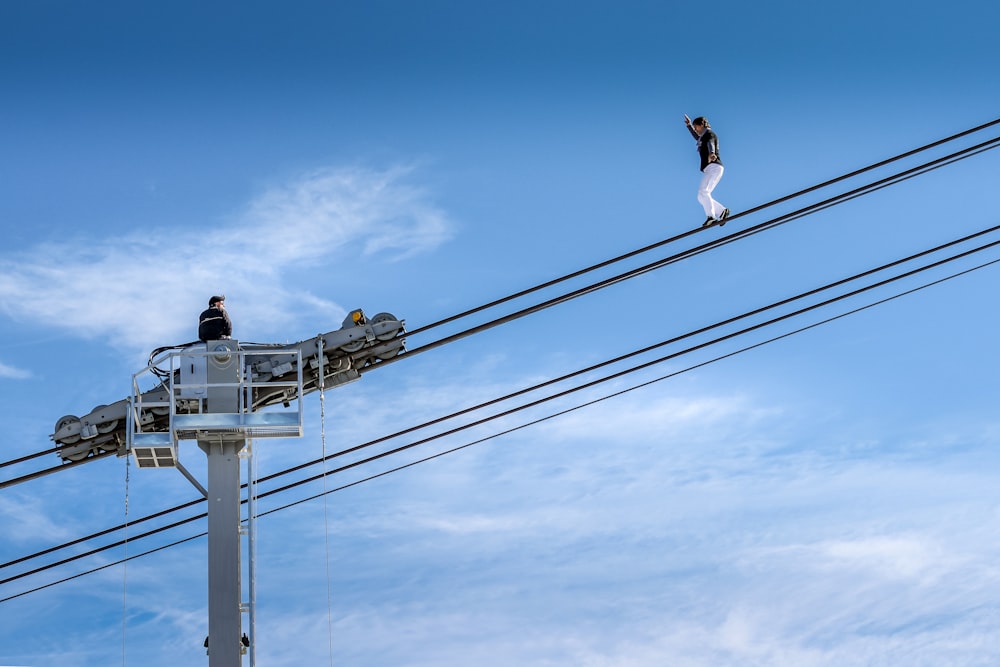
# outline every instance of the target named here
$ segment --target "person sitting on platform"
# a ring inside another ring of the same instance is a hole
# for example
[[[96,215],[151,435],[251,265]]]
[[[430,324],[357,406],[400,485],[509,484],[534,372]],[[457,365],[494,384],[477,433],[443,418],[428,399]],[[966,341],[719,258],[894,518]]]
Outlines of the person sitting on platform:
[[[231,339],[232,325],[229,315],[225,309],[225,295],[212,296],[209,301],[209,308],[202,312],[199,318],[198,336],[200,341],[205,342],[213,340]]]

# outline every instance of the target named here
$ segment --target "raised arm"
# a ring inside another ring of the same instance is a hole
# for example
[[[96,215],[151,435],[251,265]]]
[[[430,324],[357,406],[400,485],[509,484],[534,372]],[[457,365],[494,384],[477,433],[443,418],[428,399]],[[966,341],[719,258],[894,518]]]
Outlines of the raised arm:
[[[688,130],[695,139],[699,139],[697,132],[693,128],[691,120],[687,114],[684,114],[684,119],[685,125]]]

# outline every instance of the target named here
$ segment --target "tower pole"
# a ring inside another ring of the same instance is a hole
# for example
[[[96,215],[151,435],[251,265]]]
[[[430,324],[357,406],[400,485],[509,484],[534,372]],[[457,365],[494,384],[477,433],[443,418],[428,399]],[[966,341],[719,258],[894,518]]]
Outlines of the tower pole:
[[[208,561],[209,667],[242,667],[240,639],[242,635],[240,539],[240,452],[246,445],[246,434],[240,431],[226,433],[224,430],[201,434],[197,439],[198,445],[207,455],[208,489]],[[241,369],[237,341],[208,342],[209,351],[218,350],[218,354],[207,354],[207,386],[206,413],[238,414],[242,412],[241,397]]]
[[[217,438],[198,439],[198,446],[207,454],[208,492],[208,563],[209,667],[241,667],[240,639],[242,634],[240,542],[240,483],[239,452],[246,441]]]

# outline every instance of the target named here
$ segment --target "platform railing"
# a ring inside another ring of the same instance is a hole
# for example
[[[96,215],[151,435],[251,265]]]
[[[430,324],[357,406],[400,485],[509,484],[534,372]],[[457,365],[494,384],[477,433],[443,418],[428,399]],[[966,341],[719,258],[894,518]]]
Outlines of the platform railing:
[[[131,396],[127,413],[127,437],[129,450],[140,468],[177,467],[179,441],[216,436],[246,438],[301,437],[303,433],[302,374],[301,352],[299,348],[245,350],[237,348],[207,350],[205,345],[196,345],[179,351],[171,351],[151,360],[149,366],[133,375]],[[229,382],[208,382],[205,370],[212,357],[237,354],[235,378]],[[280,391],[287,400],[280,401],[286,408],[272,407],[257,411],[253,409],[254,397],[263,391],[271,395]],[[237,406],[235,412],[213,412],[210,396],[221,392],[235,399],[224,403]],[[293,368],[284,375],[294,374],[290,379],[275,378],[269,373],[257,374],[257,359],[271,367]],[[154,384],[154,389],[144,391],[140,388],[145,384]]]

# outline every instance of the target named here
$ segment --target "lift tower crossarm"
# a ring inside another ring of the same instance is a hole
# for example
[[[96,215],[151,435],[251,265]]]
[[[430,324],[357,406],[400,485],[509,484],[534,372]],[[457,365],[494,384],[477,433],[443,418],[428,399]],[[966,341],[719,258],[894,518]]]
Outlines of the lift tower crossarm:
[[[384,311],[368,319],[360,308],[349,313],[340,328],[291,345],[243,344],[240,349],[247,352],[243,373],[252,380],[252,395],[245,397],[247,411],[252,412],[268,406],[288,403],[300,397],[287,380],[299,372],[298,363],[302,366],[302,396],[316,391],[320,388],[320,372],[324,375],[323,384],[329,388],[359,379],[361,374],[404,352],[405,330],[403,321]],[[98,454],[114,452],[119,456],[126,456],[130,398],[126,398],[109,405],[100,405],[82,417],[68,415],[57,420],[51,439],[58,445],[58,454],[63,461],[78,462],[94,458]],[[164,371],[155,366],[163,359],[151,359],[149,370],[160,379],[155,386],[141,394],[138,401],[150,405],[166,405],[170,399],[166,374],[177,373],[180,369]],[[169,411],[160,407],[145,410],[134,417],[144,431],[169,431]],[[176,401],[177,415],[200,413],[199,399],[183,398]],[[297,350],[301,362],[291,361],[289,353]],[[322,348],[324,359],[317,358]]]

